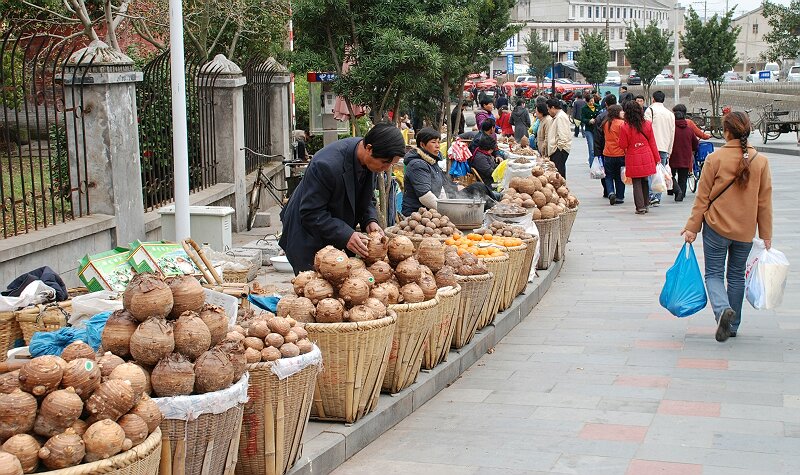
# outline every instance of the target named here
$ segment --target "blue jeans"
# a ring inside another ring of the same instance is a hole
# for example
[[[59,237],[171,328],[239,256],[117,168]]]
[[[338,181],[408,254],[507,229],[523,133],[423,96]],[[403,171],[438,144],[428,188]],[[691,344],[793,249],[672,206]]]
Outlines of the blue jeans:
[[[746,261],[752,246],[752,242],[742,242],[731,240],[720,235],[704,222],[702,230],[704,256],[705,264],[705,281],[709,299],[717,322],[721,314],[727,307],[734,310],[735,316],[731,323],[731,331],[736,332],[740,323],[744,294]],[[727,289],[725,284],[727,278]]]
[[[589,157],[588,159],[590,167],[593,160],[594,154],[594,134],[592,130],[586,129],[583,132],[584,136],[586,139],[588,147],[588,155]]]
[[[663,152],[659,151],[660,159],[662,165],[668,165],[669,153],[667,152]],[[660,201],[662,197],[662,193],[651,193],[651,200],[656,198]],[[648,183],[652,190],[652,176],[648,179]]]
[[[618,202],[624,200],[625,190],[625,185],[621,177],[621,170],[625,163],[625,156],[621,157],[604,157],[604,166],[606,175],[605,179],[605,188],[608,192],[608,194],[614,193]]]

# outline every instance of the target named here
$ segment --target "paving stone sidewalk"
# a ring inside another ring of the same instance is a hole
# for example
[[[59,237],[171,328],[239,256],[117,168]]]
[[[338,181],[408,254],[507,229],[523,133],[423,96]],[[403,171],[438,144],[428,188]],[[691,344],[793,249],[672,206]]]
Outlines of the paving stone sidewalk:
[[[679,233],[690,211],[692,194],[682,204],[669,200],[643,217],[635,215],[630,187],[624,204],[612,207],[601,196],[599,182],[588,178],[585,140],[576,139],[568,165],[570,186],[582,201],[563,269],[542,302],[513,331],[456,382],[336,470],[334,474],[537,474],[541,473],[650,475],[654,474],[755,475],[800,472],[800,272],[800,207],[794,190],[800,182],[800,164],[796,156],[769,155],[774,176],[775,244],[794,265],[781,309],[755,312],[746,302],[739,336],[721,344],[714,340],[715,325],[710,306],[698,315],[682,319],[674,318],[657,304],[665,273],[683,243]],[[702,266],[702,245],[695,247]]]

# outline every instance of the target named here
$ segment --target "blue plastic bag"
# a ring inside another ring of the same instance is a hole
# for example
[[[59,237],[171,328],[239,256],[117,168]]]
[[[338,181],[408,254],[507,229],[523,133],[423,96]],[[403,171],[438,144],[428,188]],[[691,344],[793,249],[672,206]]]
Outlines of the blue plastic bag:
[[[94,315],[92,318],[85,322],[87,339],[86,343],[96,350],[100,347],[103,331],[108,319],[112,312],[102,312]]]
[[[275,296],[267,296],[263,295],[249,294],[248,296],[248,300],[259,308],[275,313],[277,312],[277,305],[281,297]]]
[[[449,174],[454,177],[460,177],[465,175],[470,172],[470,168],[467,162],[453,161],[450,169]]]
[[[64,327],[56,331],[50,332],[35,332],[32,337],[29,346],[29,352],[34,357],[46,355],[51,355],[60,356],[64,348],[70,344],[78,340],[87,342],[87,333],[85,329],[72,327]]]
[[[666,271],[666,280],[661,292],[659,300],[660,304],[674,315],[678,317],[684,317],[692,315],[705,308],[707,301],[705,285],[694,250],[690,243],[685,243],[673,265]]]

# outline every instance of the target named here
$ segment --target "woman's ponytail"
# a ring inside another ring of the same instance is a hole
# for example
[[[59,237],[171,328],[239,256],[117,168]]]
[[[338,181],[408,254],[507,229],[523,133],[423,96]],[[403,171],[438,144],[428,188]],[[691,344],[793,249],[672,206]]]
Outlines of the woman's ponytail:
[[[742,154],[737,171],[736,170],[735,182],[741,186],[746,187],[749,181],[750,175],[750,157],[748,149],[748,139],[751,128],[751,124],[748,115],[742,112],[736,112],[728,113],[724,118],[723,125],[723,129],[728,132],[733,139],[739,140]]]

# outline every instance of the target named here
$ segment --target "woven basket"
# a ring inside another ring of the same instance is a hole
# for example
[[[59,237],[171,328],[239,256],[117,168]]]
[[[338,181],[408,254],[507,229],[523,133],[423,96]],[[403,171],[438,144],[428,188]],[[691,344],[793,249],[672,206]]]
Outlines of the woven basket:
[[[556,261],[560,261],[565,257],[566,249],[570,234],[576,218],[578,208],[573,209],[569,209],[560,215],[559,232],[559,239],[557,249],[553,259]]]
[[[438,309],[439,299],[437,297],[420,303],[404,304],[390,304],[389,308],[395,311],[398,315],[396,331],[393,336],[390,355],[381,390],[394,395],[414,383],[419,373],[424,352],[425,342],[431,330]]]
[[[66,326],[71,310],[71,300],[38,305],[26,308],[17,312],[16,318],[22,332],[24,340],[26,345],[30,343],[32,337],[35,332],[48,332],[55,331]]]
[[[312,418],[322,420],[352,423],[369,413],[376,407],[392,344],[392,337],[396,327],[397,316],[390,316],[377,320],[362,322],[320,323],[306,323],[304,327],[309,335],[308,339],[317,344],[322,353],[324,367],[317,379],[312,408]]]
[[[237,405],[219,414],[206,413],[193,420],[188,421],[180,419],[164,419],[160,425],[163,435],[159,475],[193,475],[197,474],[224,475],[233,474],[237,459],[244,404]]]
[[[461,290],[461,296],[456,314],[456,323],[451,346],[456,349],[460,349],[471,341],[477,330],[483,307],[482,303],[487,301],[495,279],[492,273],[480,275],[468,276],[455,275]]]
[[[456,316],[460,306],[461,288],[458,286],[439,289],[437,295],[440,301],[437,307],[438,311],[430,333],[424,347],[424,354],[422,362],[422,369],[432,369],[441,362],[446,361],[451,345],[456,324],[459,322]]]
[[[507,277],[509,257],[506,253],[504,256],[494,257],[482,258],[488,269],[495,276],[492,286],[489,298],[485,301],[479,321],[477,329],[479,330],[492,323],[500,307],[505,287],[505,281]]]
[[[560,217],[550,218],[551,219],[533,220],[538,230],[540,238],[540,255],[536,268],[542,270],[547,269],[553,260],[560,237]]]
[[[101,474],[112,475],[153,475],[158,473],[161,455],[162,435],[160,428],[156,428],[142,443],[126,451],[106,459],[62,469],[52,471],[38,472],[42,475],[97,475]]]
[[[531,238],[522,241],[528,246],[527,248],[519,278],[517,284],[517,295],[521,294],[525,289],[527,285],[529,276],[534,264],[533,260],[534,260],[536,249],[537,239],[535,236]]]
[[[509,259],[501,302],[499,309],[501,311],[510,307],[518,293],[518,283],[520,279],[527,279],[527,274],[523,277],[523,269],[528,246],[524,243],[518,246],[504,248],[509,255]]]
[[[238,475],[282,475],[290,469],[301,455],[301,441],[310,413],[315,384],[319,370],[318,366],[311,364],[300,371],[282,380],[271,371],[271,363],[258,363],[247,365],[250,376],[248,392],[249,400],[245,405],[239,447],[239,459],[234,472]]]
[[[7,312],[0,312],[0,362],[7,360],[7,352],[11,349],[15,347],[15,342],[23,338],[23,334],[21,329],[17,320],[17,311],[9,311]]]

